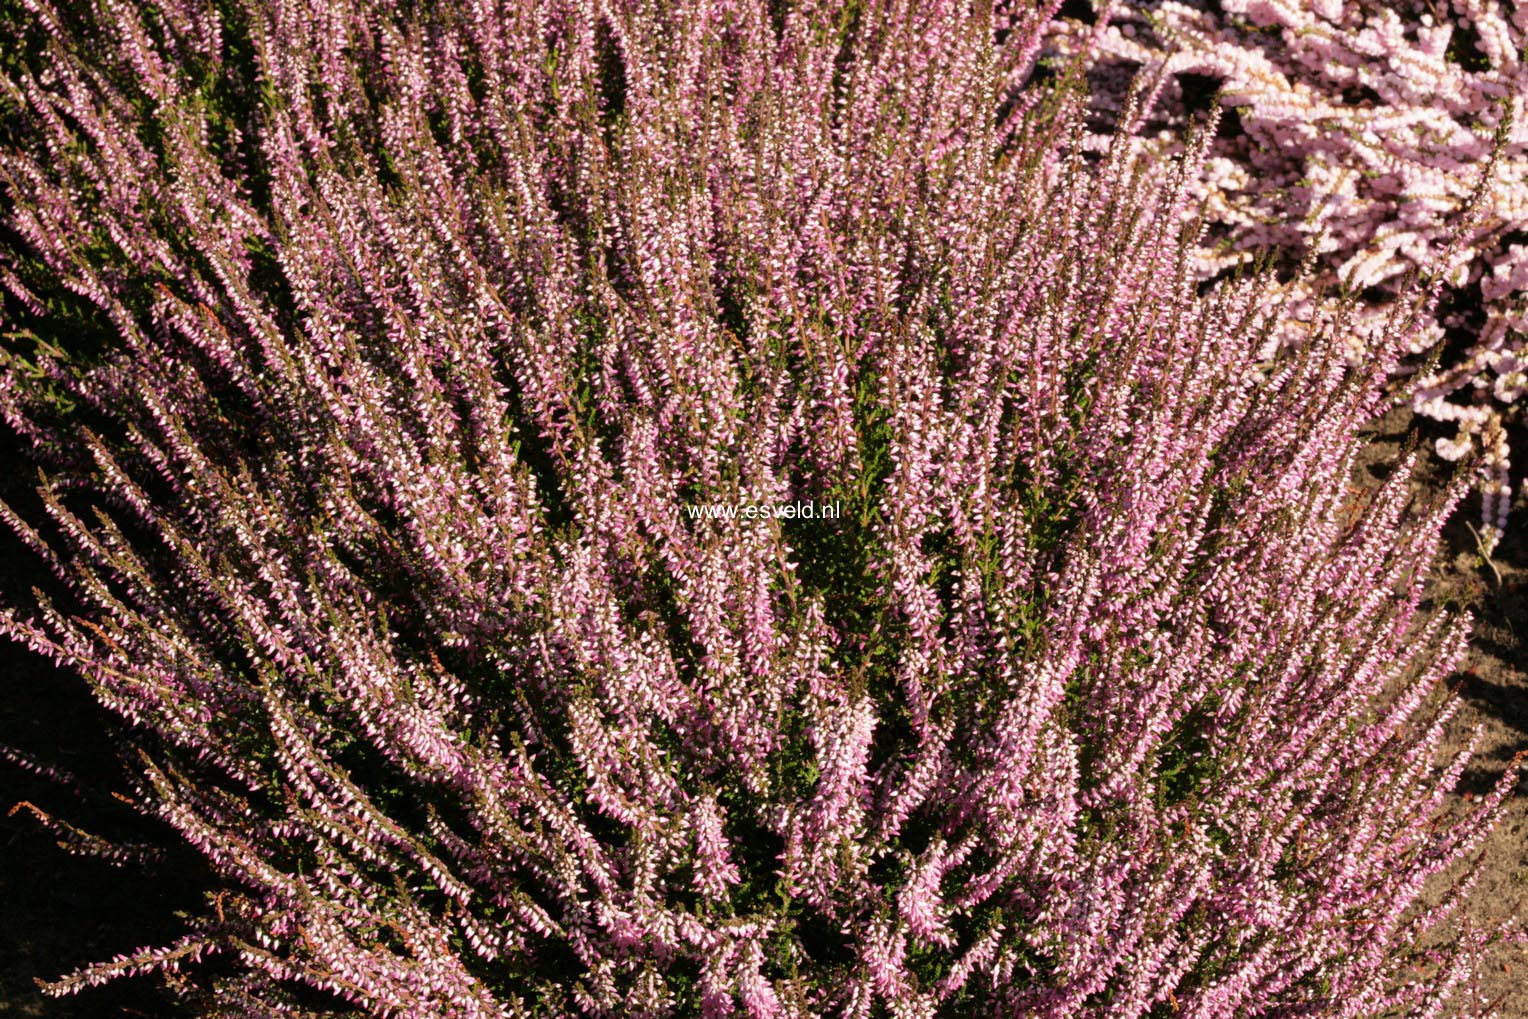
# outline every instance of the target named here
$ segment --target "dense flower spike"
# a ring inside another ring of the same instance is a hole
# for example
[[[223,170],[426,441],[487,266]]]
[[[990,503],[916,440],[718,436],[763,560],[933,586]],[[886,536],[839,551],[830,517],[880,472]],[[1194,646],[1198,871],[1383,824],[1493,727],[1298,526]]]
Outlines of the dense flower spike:
[[[1381,404],[1382,383],[1426,329],[1420,283],[1351,358],[1341,320],[1284,350],[1268,343],[1298,313],[1265,274],[1196,294],[1192,211],[1213,121],[1173,160],[1151,161],[1126,133],[1095,157],[1071,86],[1031,80],[1054,3],[531,0],[395,6],[332,0],[70,5],[28,0],[4,60],[8,331],[0,410],[47,468],[36,508],[4,514],[56,574],[61,595],[4,614],[3,630],[83,674],[140,745],[138,800],[204,855],[226,886],[183,939],[90,967],[51,985],[56,994],[158,968],[207,1016],[1191,1017],[1481,1014],[1470,988],[1479,943],[1452,927],[1472,853],[1500,810],[1509,778],[1464,818],[1443,811],[1464,761],[1438,759],[1447,708],[1434,694],[1463,651],[1464,623],[1421,612],[1426,570],[1458,492],[1413,513],[1409,461],[1363,506],[1346,489],[1361,429]],[[686,506],[841,506],[832,517],[690,515]],[[220,977],[190,964],[216,953]]]
[[[1102,111],[1119,102],[1131,77],[1143,71],[1156,83],[1149,118],[1169,150],[1192,109],[1215,101],[1228,111],[1197,190],[1211,227],[1196,255],[1196,271],[1206,279],[1222,274],[1264,247],[1310,253],[1322,271],[1292,287],[1297,302],[1280,332],[1293,341],[1334,315],[1338,284],[1364,299],[1348,328],[1354,358],[1379,329],[1410,272],[1444,270],[1450,284],[1437,321],[1416,333],[1404,371],[1421,374],[1408,391],[1415,411],[1458,430],[1437,440],[1437,451],[1451,461],[1474,453],[1481,482],[1483,547],[1489,553],[1505,527],[1513,492],[1507,430],[1521,420],[1528,375],[1528,120],[1522,102],[1528,86],[1528,5],[1480,0],[1191,0],[1160,3],[1129,0],[1111,5],[1095,25],[1058,19],[1047,38],[1054,51],[1086,55]]]

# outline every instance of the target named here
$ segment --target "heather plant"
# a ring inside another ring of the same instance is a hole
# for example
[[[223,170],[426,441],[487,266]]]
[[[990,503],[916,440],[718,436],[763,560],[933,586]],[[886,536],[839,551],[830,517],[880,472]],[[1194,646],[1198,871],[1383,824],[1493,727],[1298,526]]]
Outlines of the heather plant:
[[[1309,0],[1140,3],[1113,3],[1093,25],[1058,19],[1048,40],[1058,51],[1087,55],[1094,75],[1096,111],[1113,116],[1133,75],[1143,71],[1158,85],[1137,124],[1170,148],[1194,109],[1217,102],[1228,111],[1197,188],[1211,225],[1195,256],[1196,272],[1209,280],[1267,247],[1314,258],[1319,271],[1293,287],[1297,305],[1283,325],[1282,335],[1294,341],[1318,322],[1329,324],[1345,291],[1363,299],[1348,328],[1355,356],[1385,324],[1407,274],[1432,264],[1458,239],[1453,213],[1493,174],[1479,217],[1458,246],[1435,322],[1417,334],[1403,371],[1421,376],[1406,391],[1415,412],[1448,426],[1435,448],[1446,460],[1470,459],[1480,480],[1483,549],[1489,554],[1506,525],[1513,493],[1508,433],[1520,427],[1528,377],[1528,120],[1512,114],[1528,84],[1528,6],[1484,0],[1406,0],[1398,3]]]
[[[1472,980],[1489,933],[1461,926],[1473,852],[1499,812],[1511,777],[1463,813],[1446,807],[1469,756],[1440,754],[1452,704],[1435,693],[1465,647],[1466,621],[1421,607],[1441,522],[1462,491],[1414,506],[1409,455],[1373,498],[1354,500],[1347,479],[1386,380],[1425,325],[1436,285],[1419,276],[1356,361],[1343,355],[1344,317],[1292,349],[1266,349],[1292,312],[1267,271],[1197,293],[1193,189],[1214,121],[1175,159],[1146,159],[1128,134],[1093,159],[1073,83],[1031,80],[1050,5],[469,2],[422,6],[175,0],[156,6],[31,4],[8,24],[4,156],[8,337],[0,409],[45,468],[35,508],[4,511],[62,588],[3,615],[5,632],[80,673],[133,739],[134,803],[200,852],[223,884],[174,943],[132,951],[49,984],[61,996],[125,974],[165,971],[190,1008],[209,1016],[1195,1017],[1486,1014]],[[686,507],[803,501],[842,505],[841,517],[728,520]]]

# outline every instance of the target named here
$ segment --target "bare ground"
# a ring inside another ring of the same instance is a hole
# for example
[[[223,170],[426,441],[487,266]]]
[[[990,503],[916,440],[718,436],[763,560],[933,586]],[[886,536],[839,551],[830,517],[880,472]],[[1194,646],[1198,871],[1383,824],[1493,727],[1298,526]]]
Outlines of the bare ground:
[[[1454,807],[1462,811],[1491,790],[1519,752],[1528,750],[1528,520],[1528,503],[1519,491],[1505,537],[1487,560],[1477,539],[1479,502],[1469,498],[1449,524],[1430,599],[1436,608],[1468,611],[1474,618],[1470,651],[1452,682],[1462,703],[1448,731],[1450,756],[1478,739],[1475,757],[1457,789]],[[1528,924],[1528,772],[1522,775],[1506,807],[1506,815],[1481,848],[1482,866],[1464,912],[1473,923],[1495,927],[1515,916]],[[1528,946],[1518,941],[1497,943],[1487,961],[1480,992],[1499,1005],[1501,1019],[1528,1019]],[[1416,433],[1410,413],[1399,409],[1378,422],[1359,465],[1357,484],[1366,488],[1378,486],[1407,444],[1437,437],[1425,426]],[[1426,458],[1416,485],[1419,494],[1441,489],[1452,468],[1434,456]],[[1519,456],[1528,455],[1528,442],[1518,438]]]

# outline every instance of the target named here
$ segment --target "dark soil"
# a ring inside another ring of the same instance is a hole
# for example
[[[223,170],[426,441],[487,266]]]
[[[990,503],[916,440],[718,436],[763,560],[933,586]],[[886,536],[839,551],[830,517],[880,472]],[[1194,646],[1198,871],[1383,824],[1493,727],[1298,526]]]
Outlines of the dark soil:
[[[199,862],[179,855],[153,869],[116,867],[104,861],[66,853],[28,809],[0,817],[0,1017],[171,1017],[172,1003],[154,980],[118,980],[60,1000],[43,995],[34,978],[56,980],[78,967],[142,948],[166,943],[185,930],[175,914],[196,906],[195,883],[203,875]],[[30,654],[8,646],[0,665],[0,698],[5,708],[0,724],[0,743],[26,748],[78,773],[88,784],[92,775],[111,781],[101,766],[108,724],[80,681]],[[121,805],[115,811],[93,798],[83,799],[56,785],[0,763],[0,812],[24,801],[90,832],[140,837],[149,826]]]
[[[117,980],[66,998],[45,997],[36,980],[55,981],[79,967],[170,941],[186,930],[177,913],[195,909],[208,882],[207,869],[188,847],[152,867],[124,867],[67,852],[25,804],[88,832],[114,840],[178,845],[169,827],[142,817],[110,794],[129,790],[111,745],[118,730],[111,717],[92,697],[84,680],[0,636],[0,746],[13,748],[77,778],[81,793],[0,760],[0,1018],[87,1019],[124,1016],[171,1019],[175,1005],[156,980]],[[0,524],[0,605],[24,605],[33,585],[56,590],[42,563]],[[0,428],[0,499],[21,510],[33,497],[33,471]]]
[[[1480,515],[1479,498],[1468,498],[1446,527],[1446,540],[1431,592],[1433,608],[1469,611],[1474,620],[1469,654],[1452,681],[1463,704],[1450,725],[1448,752],[1452,756],[1478,738],[1476,753],[1457,790],[1456,808],[1464,808],[1492,790],[1518,753],[1528,749],[1528,529],[1528,501],[1519,490],[1506,534],[1487,560],[1476,537]],[[1475,924],[1494,927],[1515,916],[1528,922],[1528,772],[1518,772],[1522,777],[1507,805],[1506,816],[1481,847],[1482,868],[1465,910]],[[1505,942],[1496,945],[1488,961],[1480,990],[1490,1001],[1499,1002],[1501,1019],[1528,1019],[1528,944]],[[1425,422],[1419,427],[1406,409],[1398,409],[1377,423],[1360,465],[1358,483],[1365,488],[1376,487],[1409,444],[1428,442],[1437,436]],[[1416,488],[1420,496],[1442,489],[1454,467],[1435,457],[1426,457]],[[1514,444],[1519,457],[1528,455],[1528,435]]]

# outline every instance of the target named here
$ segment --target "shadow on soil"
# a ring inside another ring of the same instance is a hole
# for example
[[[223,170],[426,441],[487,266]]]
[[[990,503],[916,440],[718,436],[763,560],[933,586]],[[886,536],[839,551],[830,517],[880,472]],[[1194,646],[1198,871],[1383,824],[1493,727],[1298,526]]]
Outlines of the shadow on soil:
[[[43,996],[35,980],[56,980],[79,967],[168,942],[185,931],[175,913],[197,908],[209,876],[199,856],[187,847],[151,866],[120,866],[63,851],[56,838],[22,802],[88,832],[116,841],[178,845],[164,824],[141,816],[106,792],[128,790],[114,750],[116,724],[90,694],[84,681],[22,646],[0,636],[0,746],[12,748],[75,776],[83,793],[0,760],[0,1018],[89,1019],[96,1017],[141,1017],[169,1019],[178,1015],[174,1001],[153,978],[122,978],[62,999]],[[0,605],[25,606],[32,586],[49,588],[51,579],[41,562],[0,524]],[[14,507],[33,498],[25,469],[0,472],[0,497]],[[0,465],[24,464],[11,436],[0,431]]]

